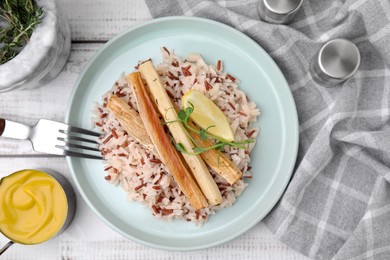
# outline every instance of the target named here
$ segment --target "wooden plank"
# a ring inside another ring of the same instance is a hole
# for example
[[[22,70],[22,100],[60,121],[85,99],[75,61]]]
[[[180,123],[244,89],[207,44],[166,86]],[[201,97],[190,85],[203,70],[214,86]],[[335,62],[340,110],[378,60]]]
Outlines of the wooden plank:
[[[116,1],[102,0],[97,1],[95,0],[60,0],[59,2],[63,8],[64,13],[68,19],[72,33],[72,39],[75,41],[106,41],[121,32],[144,21],[151,19],[151,15],[144,1],[145,0],[114,0]]]
[[[104,44],[73,44],[69,59],[62,72],[52,81],[46,85],[35,89],[6,92],[0,94],[0,118],[12,120],[31,125],[35,124],[39,118],[44,118],[59,121],[63,121],[65,116],[68,101],[72,88],[80,73],[84,68],[89,60]],[[5,155],[9,156],[16,155],[21,155],[36,154],[28,141],[12,140],[0,137],[0,156]]]
[[[0,169],[0,178],[8,175],[14,172],[25,169],[44,169],[44,168],[53,170],[66,176],[69,180],[71,179],[70,172],[67,165],[65,158],[32,157],[26,158],[17,158],[0,158],[0,165],[2,166]]]

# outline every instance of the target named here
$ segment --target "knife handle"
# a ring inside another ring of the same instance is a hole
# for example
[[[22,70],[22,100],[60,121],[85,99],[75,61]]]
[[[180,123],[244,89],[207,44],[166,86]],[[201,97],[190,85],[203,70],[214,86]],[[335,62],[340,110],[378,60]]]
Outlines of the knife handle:
[[[31,127],[28,126],[23,124],[0,118],[0,136],[5,137],[24,140],[29,139],[31,132]]]
[[[0,118],[0,137],[3,133],[5,128],[5,120]]]

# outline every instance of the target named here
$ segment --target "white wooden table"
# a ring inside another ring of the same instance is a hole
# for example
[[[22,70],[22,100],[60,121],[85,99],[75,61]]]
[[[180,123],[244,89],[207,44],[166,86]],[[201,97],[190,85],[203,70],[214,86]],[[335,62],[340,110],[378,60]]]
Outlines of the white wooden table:
[[[63,122],[70,92],[80,73],[85,67],[87,62],[104,44],[109,39],[121,32],[151,18],[150,14],[144,0],[59,0],[70,24],[72,32],[72,47],[69,59],[63,70],[57,78],[48,84],[37,89],[24,91],[15,91],[0,94],[0,117],[28,124],[34,124],[40,118],[46,118]],[[34,246],[13,245],[0,259],[13,259],[17,260],[30,259],[123,259],[306,259],[301,255],[279,242],[267,228],[261,222],[248,232],[234,240],[214,248],[200,251],[182,253],[161,251],[144,246],[123,238],[110,229],[94,215],[78,194],[78,209],[74,220],[66,232],[48,242]],[[62,173],[70,179],[70,174],[65,159],[35,153],[28,141],[21,141],[0,139],[0,177],[4,176],[15,171],[27,168],[49,168]],[[6,238],[0,235],[0,245],[6,244]]]

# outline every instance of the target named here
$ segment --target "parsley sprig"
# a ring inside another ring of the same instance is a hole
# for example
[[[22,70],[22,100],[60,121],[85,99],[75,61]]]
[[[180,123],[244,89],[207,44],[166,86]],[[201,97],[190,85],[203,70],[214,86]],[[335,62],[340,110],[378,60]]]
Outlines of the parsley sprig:
[[[40,23],[43,12],[43,9],[36,6],[33,0],[1,0],[0,3],[0,65],[10,60],[16,56],[28,42],[36,25]]]
[[[215,149],[221,151],[225,146],[229,146],[236,147],[240,149],[247,149],[247,145],[255,141],[251,139],[246,140],[237,142],[233,141],[227,141],[221,138],[211,134],[207,131],[211,128],[216,126],[212,125],[204,129],[202,128],[198,129],[190,125],[190,117],[194,110],[194,107],[192,103],[189,103],[190,106],[184,109],[181,109],[178,113],[178,119],[166,122],[166,124],[170,124],[176,122],[182,125],[184,130],[195,146],[192,152],[186,150],[182,143],[176,143],[175,146],[178,151],[189,154],[195,155],[200,154],[207,151],[211,149]],[[200,146],[198,142],[191,136],[190,131],[194,132],[200,136],[201,140],[205,140],[210,139],[216,142],[212,146],[205,147]]]

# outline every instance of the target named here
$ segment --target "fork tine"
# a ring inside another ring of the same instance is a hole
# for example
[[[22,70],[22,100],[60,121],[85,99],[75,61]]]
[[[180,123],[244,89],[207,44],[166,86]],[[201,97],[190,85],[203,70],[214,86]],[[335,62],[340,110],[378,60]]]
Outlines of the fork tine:
[[[100,151],[97,147],[93,147],[84,145],[77,144],[70,141],[77,141],[89,143],[97,145],[99,143],[92,137],[100,137],[100,134],[92,131],[77,127],[69,126],[66,130],[62,129],[57,130],[62,133],[66,135],[63,137],[57,137],[57,140],[64,142],[64,144],[54,146],[57,148],[64,150],[64,155],[67,156],[77,157],[89,159],[98,159],[100,160],[105,159],[100,155],[95,155],[87,153],[81,150],[85,150],[89,151],[100,152]],[[93,138],[86,138],[78,136],[74,136],[73,134],[81,134],[86,135]],[[74,150],[75,149],[81,149],[80,151]]]
[[[57,138],[58,140],[67,142],[66,139],[68,140],[72,140],[86,142],[94,144],[98,144],[99,143],[95,140],[88,139],[81,137],[73,136],[69,136],[66,138],[60,138],[62,137]]]
[[[69,126],[69,127],[68,131],[71,132],[79,133],[93,136],[100,137],[101,134],[96,132],[92,131],[77,127],[73,126]]]
[[[64,151],[63,155],[68,156],[78,157],[82,158],[93,159],[98,159],[100,160],[105,159],[101,156],[93,155],[94,154],[89,154],[81,152],[77,152],[69,149],[72,147],[68,145],[68,144],[66,145],[56,145],[55,147]]]
[[[68,150],[64,149],[65,151],[65,156],[80,157],[80,158],[93,159],[103,160],[103,157],[102,156],[98,156],[86,154],[78,152]],[[59,146],[58,148],[60,148]]]
[[[81,149],[87,150],[100,152],[101,151],[97,148],[95,147],[92,147],[80,145],[73,143],[66,142],[66,140],[61,140],[59,141],[63,141],[65,142],[65,146],[67,147]],[[60,139],[62,138],[57,138]]]

